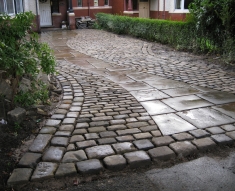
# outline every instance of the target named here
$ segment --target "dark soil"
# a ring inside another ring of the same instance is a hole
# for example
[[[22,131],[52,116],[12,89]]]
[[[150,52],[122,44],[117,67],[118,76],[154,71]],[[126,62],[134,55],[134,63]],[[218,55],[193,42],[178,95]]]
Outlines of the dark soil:
[[[26,108],[26,116],[22,123],[14,125],[6,124],[1,123],[2,118],[0,118],[0,191],[12,191],[13,189],[7,187],[7,181],[10,176],[12,172],[17,166],[20,159],[27,150],[30,145],[33,141],[37,133],[38,133],[46,119],[52,115],[54,109],[58,103],[60,99],[60,93],[54,93],[60,87],[58,83],[52,75],[50,80],[51,84],[48,88],[49,92],[50,101],[50,105],[37,105]],[[5,101],[4,106],[5,104],[4,111],[0,111],[1,114],[5,113],[4,117],[7,112],[13,109],[10,103]],[[37,111],[39,107],[45,114],[40,115]]]
[[[12,190],[6,187],[7,181],[11,173],[16,166],[18,162],[18,157],[14,155],[16,154],[14,152],[16,148],[20,146],[21,144],[29,139],[30,135],[34,133],[34,131],[38,129],[39,127],[39,123],[38,123],[32,119],[28,118],[26,118],[20,126],[0,125],[0,190]]]

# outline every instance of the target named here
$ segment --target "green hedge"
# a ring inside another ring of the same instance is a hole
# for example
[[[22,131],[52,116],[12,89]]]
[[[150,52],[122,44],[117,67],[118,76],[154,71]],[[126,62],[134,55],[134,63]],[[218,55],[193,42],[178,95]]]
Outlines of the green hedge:
[[[103,29],[119,34],[127,34],[136,37],[152,41],[170,45],[179,50],[184,50],[196,52],[211,53],[219,54],[223,56],[225,60],[229,58],[229,64],[234,63],[235,59],[235,40],[230,38],[229,44],[226,44],[226,48],[219,46],[217,42],[205,37],[204,35],[197,32],[195,22],[191,21],[185,22],[151,19],[138,18],[100,13],[96,14],[98,26]]]
[[[148,40],[172,45],[178,49],[193,49],[195,46],[195,40],[192,41],[195,35],[194,32],[194,28],[192,24],[188,22],[181,22],[162,20],[158,20],[139,18],[135,18],[131,17],[114,15],[102,13],[98,13],[96,16],[98,23],[100,27],[109,31],[119,34],[126,34]]]

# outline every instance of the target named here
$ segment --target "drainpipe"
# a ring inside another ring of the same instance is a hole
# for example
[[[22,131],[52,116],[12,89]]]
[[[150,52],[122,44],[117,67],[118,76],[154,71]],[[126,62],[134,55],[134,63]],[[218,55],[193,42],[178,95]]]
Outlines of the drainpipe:
[[[38,0],[36,0],[36,9],[37,23],[38,29],[38,33],[41,33],[40,21],[39,20],[38,5]]]
[[[164,17],[163,18],[165,19],[165,0],[164,0],[164,4],[163,7],[164,5],[163,10],[163,15]]]
[[[159,13],[160,9],[159,8],[160,4],[160,0],[158,0],[158,8],[157,17],[159,20]]]
[[[90,16],[90,0],[88,0],[88,16]]]
[[[72,0],[69,0],[69,11],[68,9],[69,13],[73,13]]]

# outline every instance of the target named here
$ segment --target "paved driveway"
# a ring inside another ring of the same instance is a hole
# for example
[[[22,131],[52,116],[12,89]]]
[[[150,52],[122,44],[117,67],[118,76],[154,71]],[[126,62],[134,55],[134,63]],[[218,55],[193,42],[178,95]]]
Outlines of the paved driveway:
[[[176,52],[164,46],[125,36],[121,36],[103,31],[83,29],[85,30],[44,32],[41,36],[41,40],[48,43],[54,49],[58,64],[57,69],[59,73],[57,77],[61,84],[63,91],[62,101],[58,108],[41,130],[26,154],[22,158],[19,163],[22,168],[15,169],[8,183],[15,184],[30,181],[36,181],[52,177],[60,177],[77,174],[88,174],[99,173],[105,169],[114,170],[121,170],[127,167],[134,168],[149,165],[153,162],[171,160],[177,157],[192,155],[205,150],[216,149],[216,145],[234,145],[235,132],[235,76],[212,64],[208,64],[198,56],[182,52]],[[35,170],[31,169],[32,166],[37,168]]]

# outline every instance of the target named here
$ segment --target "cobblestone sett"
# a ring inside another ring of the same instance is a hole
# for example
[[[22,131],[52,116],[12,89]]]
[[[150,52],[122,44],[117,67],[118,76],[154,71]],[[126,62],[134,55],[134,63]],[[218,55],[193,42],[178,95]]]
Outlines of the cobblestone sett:
[[[96,133],[89,133],[84,135],[87,140],[96,139],[100,138],[98,134]]]
[[[52,137],[51,144],[51,145],[56,146],[63,146],[64,147],[68,145],[69,138],[65,137],[54,137],[53,139]]]
[[[134,139],[145,139],[152,138],[152,135],[148,132],[144,133],[141,133],[132,135],[136,138]]]
[[[115,137],[118,135],[113,131],[103,131],[105,132],[101,132],[99,133],[100,137],[105,138],[111,137]]]
[[[77,118],[79,116],[79,112],[68,112],[66,116],[69,118]]]
[[[68,176],[72,176],[77,174],[77,169],[76,171],[75,164],[73,163],[61,163],[58,168],[55,174],[55,178],[65,177]]]
[[[194,138],[194,137],[187,133],[182,133],[178,134],[175,134],[171,136],[177,141],[178,141],[193,140]]]
[[[146,122],[135,122],[133,123],[128,123],[127,126],[129,128],[139,128],[147,126],[148,126],[150,125]]]
[[[130,117],[126,114],[122,115],[116,115],[112,117],[115,119],[124,119]]]
[[[129,123],[136,122],[139,121],[135,118],[126,118],[126,122]]]
[[[28,152],[27,154],[26,152],[20,160],[17,166],[19,167],[30,168],[35,168],[37,164],[40,160],[42,156],[42,154],[36,153],[32,153]]]
[[[230,125],[225,125],[221,126],[221,128],[228,132],[231,131],[235,131],[235,125],[229,124]]]
[[[151,160],[147,153],[144,151],[134,151],[136,152],[125,153],[124,156],[127,160],[127,161],[130,166],[130,168],[137,168],[149,165],[151,164]]]
[[[55,134],[55,136],[64,137],[70,137],[71,135],[71,131],[57,131]]]
[[[83,123],[78,123],[76,124],[76,128],[80,129],[81,128],[88,128],[89,126],[89,124],[85,122]]]
[[[62,123],[63,125],[67,125],[70,124],[74,125],[76,121],[76,118],[65,118]]]
[[[57,109],[55,112],[55,114],[64,114],[65,115],[68,111],[69,110],[63,109]]]
[[[63,147],[58,147],[50,146],[45,152],[42,158],[43,161],[48,162],[60,162],[62,158],[65,151],[65,148]]]
[[[58,166],[58,164],[50,162],[39,162],[31,178],[31,181],[43,180],[51,178],[55,177],[54,176],[54,174]]]
[[[114,118],[111,116],[103,116],[99,117],[93,117],[92,120],[95,121],[104,121],[111,120]]]
[[[117,142],[115,138],[101,138],[103,139],[98,139],[97,141],[99,145],[110,144],[116,143]]]
[[[97,159],[90,159],[90,160],[78,162],[76,164],[78,171],[83,174],[99,174],[102,170],[103,172],[104,168],[101,162]]]
[[[121,124],[119,125],[112,125],[107,127],[108,130],[111,131],[119,130],[123,130],[127,128],[125,125]]]
[[[220,134],[225,133],[225,131],[219,127],[213,127],[205,129],[211,134],[213,135],[216,134]]]
[[[212,139],[208,137],[207,138],[197,139],[192,141],[192,142],[199,150],[203,151],[210,150],[214,148],[215,148],[216,145],[214,141],[212,141]]]
[[[40,130],[39,134],[52,134],[52,135],[56,132],[56,128],[54,127],[44,127]]]
[[[226,135],[224,134],[220,134],[216,135],[212,135],[211,137],[213,141],[214,141],[219,145],[229,145],[233,144],[234,140],[233,142],[233,139],[232,139]]]
[[[59,130],[64,131],[73,131],[74,129],[74,125],[61,125],[59,128]]]
[[[87,133],[87,130],[85,129],[75,129],[72,134],[75,135],[83,135]]]
[[[103,157],[108,156],[114,154],[114,152],[110,145],[105,145],[101,146],[97,146],[89,148],[86,149],[86,152],[89,158],[105,158]]]
[[[10,177],[7,182],[8,186],[20,185],[26,183],[30,180],[31,175],[33,171],[33,169],[29,168],[16,168],[18,169],[14,169]]]
[[[63,114],[55,114],[51,116],[51,119],[64,119],[65,117],[65,115]]]
[[[127,122],[125,120],[121,119],[117,120],[111,120],[110,123],[112,125],[125,124]]]
[[[69,104],[61,104],[59,107],[59,109],[66,109],[66,110],[70,108],[72,106]]]
[[[47,126],[58,127],[59,127],[61,122],[61,120],[58,120],[50,119],[48,120],[47,121],[45,125]]]
[[[69,144],[66,149],[66,151],[74,151],[75,149],[75,145],[73,144]]]
[[[85,141],[77,142],[75,143],[78,149],[84,149],[90,147],[92,147],[97,145],[95,141],[93,140],[88,140],[90,141]]]
[[[227,132],[226,135],[234,140],[235,140],[235,131],[230,131],[232,132]]]
[[[158,130],[158,127],[155,125],[150,125],[148,126],[142,127],[139,129],[143,132],[147,132],[151,131]]]
[[[88,118],[78,118],[77,121],[79,123],[88,122],[92,121]]]
[[[85,140],[83,136],[81,135],[73,135],[70,140],[70,143],[73,143],[83,141]]]
[[[175,154],[168,146],[161,146],[163,147],[159,147],[152,149],[151,148],[148,152],[153,161],[164,161],[172,159],[174,159],[176,155]]]
[[[158,130],[154,131],[151,131],[151,133],[154,137],[158,137],[162,136],[161,132]]]
[[[209,137],[210,135],[210,133],[206,132],[206,131],[201,129],[197,129],[197,130],[190,131],[188,132],[196,138],[200,138]]]
[[[106,128],[102,126],[98,127],[92,127],[88,128],[88,131],[91,133],[97,133],[106,131]]]
[[[169,136],[164,136],[162,137],[155,137],[152,139],[152,143],[153,141],[154,145],[159,146],[166,146],[176,141],[173,140],[175,139],[173,139]]]
[[[153,148],[155,146],[151,143],[152,142],[147,139],[142,139],[144,140],[138,140],[133,142],[134,145],[140,150],[148,150]]]
[[[132,129],[118,130],[116,131],[118,135],[122,136],[120,135],[126,135],[140,133],[141,132],[138,128],[134,128]]]
[[[181,142],[172,143],[168,146],[176,153],[177,153],[177,155],[181,157],[182,156],[186,156],[197,153],[197,148],[188,141],[185,141]]]
[[[125,135],[127,136],[122,136],[116,137],[117,141],[122,142],[130,141],[134,141],[135,140],[133,136],[131,135]]]
[[[126,167],[126,163],[127,163],[125,158],[121,155],[113,155],[111,156],[105,157],[103,161],[105,166],[108,168],[106,169],[117,171],[117,170],[121,170],[125,168]]]
[[[33,152],[37,152],[42,153],[46,147],[49,143],[52,137],[52,135],[48,134],[38,134],[38,135],[35,139],[32,144],[29,148],[29,151]]]
[[[91,122],[90,125],[90,127],[101,126],[108,126],[109,125],[109,121],[94,121],[96,122]]]
[[[120,154],[133,151],[136,150],[136,149],[132,143],[128,142],[124,142],[122,143],[117,143],[112,145],[114,149],[117,154]]]
[[[62,160],[63,163],[69,163],[82,161],[87,159],[87,157],[84,151],[83,150],[79,150],[77,151],[72,151],[66,152]]]

